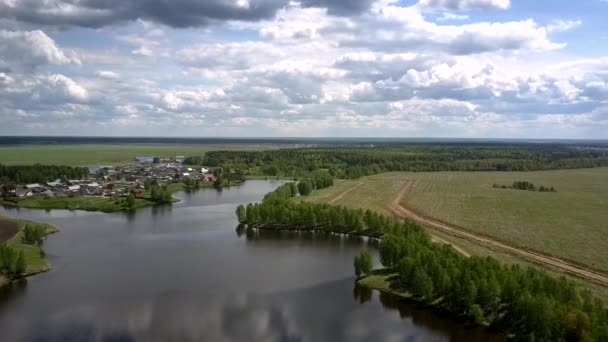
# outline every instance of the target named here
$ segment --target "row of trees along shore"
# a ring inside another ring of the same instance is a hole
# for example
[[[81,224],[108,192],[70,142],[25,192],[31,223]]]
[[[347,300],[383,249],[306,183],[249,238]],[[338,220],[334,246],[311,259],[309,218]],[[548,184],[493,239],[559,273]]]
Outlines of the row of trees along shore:
[[[518,144],[514,145],[498,144],[475,144],[471,145],[461,144],[412,144],[408,145],[396,145],[335,147],[296,148],[260,151],[209,151],[199,161],[204,165],[239,170],[248,170],[256,174],[302,178],[322,169],[327,170],[330,175],[342,179],[351,179],[391,171],[524,171],[581,168],[608,166],[608,150],[600,148],[586,148],[579,146],[540,144]]]
[[[378,238],[382,238],[379,249],[384,274],[390,274],[391,287],[397,291],[410,293],[415,299],[475,322],[509,334],[514,340],[537,341],[608,341],[608,310],[602,301],[585,289],[579,289],[575,283],[564,277],[554,277],[536,268],[502,264],[490,257],[465,257],[455,252],[450,246],[432,242],[427,232],[416,223],[391,218],[369,211],[291,200],[297,194],[294,190],[294,184],[290,182],[265,196],[262,202],[238,207],[236,213],[240,223],[254,228],[296,230],[310,230],[361,235]],[[361,255],[354,261],[359,273],[369,273],[369,257]]]

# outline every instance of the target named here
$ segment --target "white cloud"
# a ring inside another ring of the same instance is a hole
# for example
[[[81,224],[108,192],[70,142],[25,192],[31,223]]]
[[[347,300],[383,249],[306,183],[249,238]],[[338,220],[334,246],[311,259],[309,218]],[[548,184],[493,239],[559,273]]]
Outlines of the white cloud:
[[[292,4],[263,19],[230,21],[220,28],[176,29],[164,27],[155,20],[139,20],[131,24],[77,32],[95,41],[97,33],[103,36],[99,48],[70,40],[72,32],[47,31],[15,29],[0,31],[0,120],[4,123],[11,120],[11,131],[28,134],[81,132],[83,127],[95,126],[124,135],[136,126],[141,134],[212,135],[300,135],[303,129],[315,135],[520,136],[572,131],[572,135],[606,136],[601,129],[608,129],[608,58],[573,58],[567,42],[553,41],[553,33],[580,27],[582,20],[555,20],[543,27],[533,17],[496,21],[478,11],[470,15],[464,10],[508,8],[508,1],[422,1],[420,5],[403,7],[393,0],[376,1],[370,10],[347,15],[313,5],[316,0],[309,0],[304,5]],[[255,0],[233,3],[244,8],[255,8]],[[69,121],[70,132],[59,124]],[[60,47],[50,36],[69,47]]]
[[[114,81],[118,81],[121,79],[120,75],[114,72],[105,70],[101,70],[99,71],[98,71],[94,74],[99,78],[105,80]]]
[[[18,31],[0,30],[0,69],[17,70],[26,69],[30,70],[42,65],[49,64],[63,65],[72,64],[80,64],[79,59],[58,47],[53,40],[40,30],[28,31]]]
[[[550,32],[561,32],[565,31],[570,30],[579,26],[583,23],[581,20],[565,20],[557,19],[547,26],[547,30]]]
[[[466,20],[469,20],[469,15],[451,13],[449,12],[443,12],[442,15],[437,18],[437,21],[441,22],[446,21]]]
[[[510,0],[420,0],[418,5],[424,8],[434,9],[449,10],[458,11],[456,10],[483,9],[498,9],[505,10],[509,8],[510,4]]]

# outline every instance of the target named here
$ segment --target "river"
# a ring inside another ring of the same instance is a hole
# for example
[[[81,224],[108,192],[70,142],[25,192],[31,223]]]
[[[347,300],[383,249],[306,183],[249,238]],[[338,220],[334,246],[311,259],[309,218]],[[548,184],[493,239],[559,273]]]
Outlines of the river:
[[[463,324],[435,314],[429,310],[378,292],[354,288],[353,257],[366,245],[365,241],[322,234],[260,231],[242,234],[237,232],[234,211],[238,204],[258,201],[281,183],[270,181],[247,181],[241,186],[222,190],[204,189],[191,193],[181,192],[174,194],[183,200],[173,205],[140,209],[133,213],[97,213],[61,210],[35,210],[20,208],[0,207],[0,213],[19,218],[51,223],[61,228],[60,232],[45,239],[44,250],[54,269],[0,290],[0,341],[235,341],[302,341],[489,341],[501,339],[480,329],[466,328]]]

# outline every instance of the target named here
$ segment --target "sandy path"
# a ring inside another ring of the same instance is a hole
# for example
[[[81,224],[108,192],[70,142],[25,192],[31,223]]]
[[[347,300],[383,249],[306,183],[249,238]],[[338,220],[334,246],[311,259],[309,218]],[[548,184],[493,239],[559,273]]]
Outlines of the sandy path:
[[[357,183],[347,189],[341,193],[331,200],[326,203],[328,204],[332,204],[343,198],[344,196],[359,186],[363,184],[362,182],[357,182]]]
[[[457,237],[466,239],[473,242],[498,251],[507,253],[516,256],[543,266],[546,266],[579,277],[600,285],[608,286],[608,276],[555,257],[524,249],[478,234],[429,218],[423,216],[411,210],[404,207],[400,204],[402,199],[410,189],[415,182],[409,179],[394,197],[389,204],[390,209],[398,216],[405,217],[424,225],[437,230]]]

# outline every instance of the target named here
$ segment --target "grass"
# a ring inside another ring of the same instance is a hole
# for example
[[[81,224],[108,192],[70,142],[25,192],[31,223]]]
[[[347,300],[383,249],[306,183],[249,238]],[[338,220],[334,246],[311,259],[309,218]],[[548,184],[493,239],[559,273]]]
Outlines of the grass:
[[[334,187],[314,192],[303,200],[351,207],[374,210],[391,215],[388,205],[390,201],[407,180],[417,180],[411,191],[406,195],[402,204],[425,215],[520,246],[564,258],[606,272],[608,267],[608,168],[527,172],[454,172],[386,173],[364,178],[339,182]],[[492,256],[504,262],[531,265],[521,259],[477,245],[469,241],[433,231],[435,235],[454,244],[472,255]],[[522,180],[527,180],[539,185],[554,186],[558,192],[537,192],[492,188],[493,183],[506,184]],[[608,289],[572,278],[591,289],[597,296],[608,299]],[[339,195],[352,188],[347,194],[338,199]]]
[[[23,243],[22,241],[23,233],[22,231],[26,225],[40,225],[45,227],[46,235],[54,233],[58,231],[56,227],[46,224],[23,220],[18,220],[0,216],[0,220],[15,222],[19,228],[19,232],[10,239],[6,241],[7,246],[14,248],[18,252],[23,251],[27,265],[26,270],[26,276],[46,271],[50,269],[50,265],[44,257],[40,247]]]
[[[608,270],[608,177],[608,168],[525,172],[447,172],[387,173],[341,183],[340,188],[357,187],[333,203],[352,207],[377,210],[389,214],[388,204],[405,180],[416,180],[414,186],[404,198],[402,204],[424,215],[520,246],[560,257],[604,271]],[[558,192],[535,192],[493,188],[494,183],[509,184],[520,179],[555,187]],[[306,201],[327,202],[339,189],[317,191]]]
[[[180,145],[160,144],[152,145],[130,144],[123,145],[113,144],[97,145],[91,144],[71,145],[25,145],[0,147],[0,162],[5,165],[16,165],[47,164],[77,166],[106,165],[121,165],[132,163],[136,156],[157,156],[165,158],[179,156],[203,156],[207,151],[220,150],[263,150],[277,147],[270,145]]]

